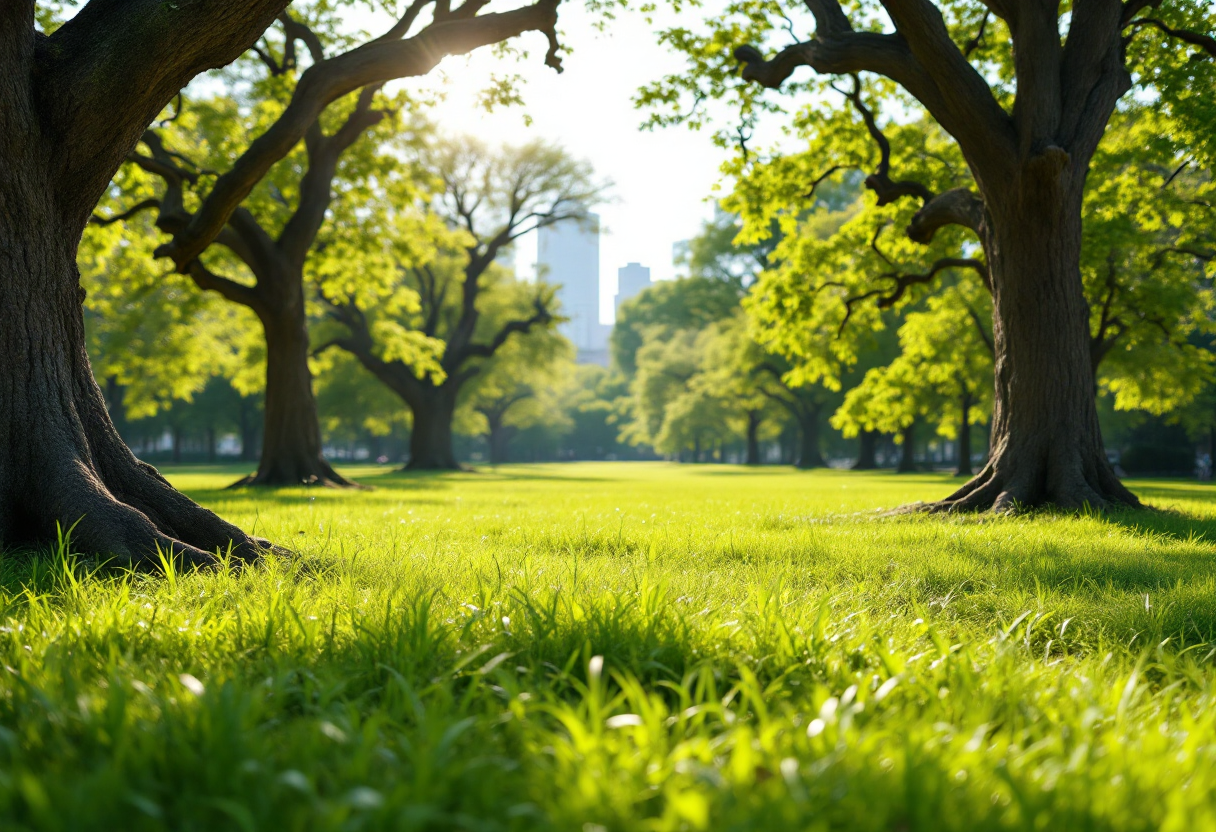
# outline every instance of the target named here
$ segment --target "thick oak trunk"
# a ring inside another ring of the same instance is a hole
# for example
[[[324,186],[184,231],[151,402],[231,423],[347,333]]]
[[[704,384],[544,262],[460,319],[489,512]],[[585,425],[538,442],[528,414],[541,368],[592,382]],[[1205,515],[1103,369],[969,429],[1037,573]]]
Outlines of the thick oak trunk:
[[[353,486],[351,482],[336,473],[324,458],[311,374],[308,364],[309,344],[301,284],[299,297],[274,308],[274,316],[264,315],[262,321],[267,351],[267,360],[262,451],[257,472],[237,482],[233,486],[285,486],[298,485]]]
[[[66,223],[53,203],[51,182],[38,173],[48,167],[33,141],[21,147],[9,131],[0,163],[0,309],[5,310],[0,332],[0,545],[44,545],[55,541],[58,529],[72,529],[72,548],[135,562],[157,563],[159,550],[196,565],[215,561],[215,552],[231,549],[242,558],[256,557],[263,543],[197,505],[169,485],[152,466],[137,460],[119,437],[107,413],[102,393],[94,379],[86,352],[81,289],[75,260],[81,230]]]
[[[808,469],[827,466],[820,449],[820,428],[818,411],[801,414],[798,420],[799,426],[799,435],[798,456],[795,462],[795,467],[801,469]]]
[[[859,432],[859,450],[858,459],[852,467],[853,470],[874,470],[878,469],[877,456],[877,447],[879,435],[877,431],[863,431]]]
[[[411,408],[413,415],[413,427],[410,439],[410,458],[404,470],[458,470],[462,467],[457,461],[453,449],[452,430],[456,401],[456,393],[442,387]]]
[[[1079,265],[1081,241],[1081,191],[1084,173],[1071,172],[1057,154],[1041,157],[1027,166],[1019,184],[997,206],[990,205],[984,228],[984,244],[993,286],[996,389],[989,460],[978,475],[935,508],[942,510],[1008,509],[1048,504],[1068,508],[1139,505],[1139,501],[1121,483],[1106,458],[1097,415],[1090,350],[1089,309],[1084,297]]]

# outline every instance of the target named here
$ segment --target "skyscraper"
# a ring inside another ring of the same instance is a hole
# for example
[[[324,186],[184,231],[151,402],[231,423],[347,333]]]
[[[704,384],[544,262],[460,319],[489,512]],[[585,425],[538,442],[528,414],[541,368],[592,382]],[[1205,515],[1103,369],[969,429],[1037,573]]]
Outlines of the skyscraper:
[[[570,319],[558,328],[577,348],[581,363],[607,363],[607,327],[600,324],[599,295],[599,215],[588,213],[582,221],[570,220],[541,228],[538,234],[538,274],[547,282],[559,287],[557,294],[562,315]]]
[[[615,307],[618,313],[623,302],[634,297],[652,284],[650,269],[632,261],[618,270],[618,289],[615,299]]]

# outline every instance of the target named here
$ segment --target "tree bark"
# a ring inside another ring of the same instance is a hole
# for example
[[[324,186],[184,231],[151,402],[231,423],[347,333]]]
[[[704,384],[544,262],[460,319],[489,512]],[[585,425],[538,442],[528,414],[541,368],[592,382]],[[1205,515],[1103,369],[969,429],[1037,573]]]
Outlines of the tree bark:
[[[827,466],[820,449],[820,433],[819,414],[817,410],[803,413],[799,416],[799,435],[798,456],[794,464],[797,469],[808,469]]]
[[[458,470],[462,468],[455,457],[452,440],[452,426],[456,403],[456,393],[444,385],[411,408],[413,415],[413,427],[410,439],[410,458],[403,470]]]
[[[877,454],[878,432],[862,430],[859,434],[859,450],[858,459],[852,467],[853,470],[874,470],[878,469]]]
[[[226,64],[251,44],[286,3],[282,0],[250,0],[237,4],[208,0],[170,4],[149,0],[89,3],[49,38],[35,31],[34,2],[5,3],[0,14],[0,535],[0,545],[54,543],[58,531],[72,529],[72,548],[139,563],[157,564],[162,556],[194,564],[215,563],[217,551],[230,549],[241,558],[255,558],[266,545],[179,494],[150,466],[136,459],[116,432],[87,358],[76,253],[84,227],[113,175],[150,121],[199,72]]]
[[[238,557],[255,558],[266,543],[250,536],[178,493],[151,466],[136,459],[117,434],[89,365],[81,305],[83,295],[74,259],[81,230],[65,224],[55,207],[48,183],[37,176],[38,165],[9,145],[0,168],[0,308],[6,312],[0,331],[0,545],[42,545],[56,540],[57,529],[72,530],[72,548],[138,563],[158,564],[158,550],[191,564],[214,563],[216,551],[231,549]],[[12,132],[0,130],[11,143]]]
[[[905,427],[902,431],[901,451],[896,473],[912,473],[918,471],[915,461],[915,421]]]
[[[761,461],[758,434],[761,421],[761,414],[757,411],[747,411],[746,449],[745,464],[750,465],[759,465]]]
[[[309,365],[309,340],[301,280],[283,282],[292,295],[283,302],[269,305],[269,309],[260,313],[267,350],[267,358],[262,447],[258,471],[234,483],[233,487],[262,486],[323,485],[333,487],[350,487],[354,484],[337,473],[323,457],[321,436]]]
[[[1090,349],[1089,313],[1079,267],[1081,244],[1081,199],[1085,172],[1072,170],[1064,152],[1045,153],[1027,165],[1013,191],[1000,200],[991,200],[982,233],[993,288],[996,389],[989,460],[979,474],[947,499],[932,506],[938,510],[1010,509],[1048,504],[1066,508],[1140,506],[1138,499],[1121,483],[1107,460],[1098,421]]]
[[[971,428],[969,410],[972,402],[969,392],[963,392],[960,398],[960,422],[958,430],[957,451],[957,468],[954,476],[972,476],[974,472],[971,463]]]

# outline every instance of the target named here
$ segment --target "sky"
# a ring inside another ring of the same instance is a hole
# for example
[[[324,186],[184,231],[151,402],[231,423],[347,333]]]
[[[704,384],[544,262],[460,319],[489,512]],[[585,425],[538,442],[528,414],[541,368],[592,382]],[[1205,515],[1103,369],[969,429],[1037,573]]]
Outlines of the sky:
[[[437,73],[410,88],[446,89],[446,98],[433,114],[446,130],[476,134],[484,139],[516,143],[539,137],[560,143],[575,155],[590,160],[599,176],[612,180],[611,201],[597,210],[601,217],[601,322],[611,323],[618,268],[634,261],[650,267],[652,279],[670,279],[676,274],[672,261],[673,243],[693,237],[713,212],[712,193],[727,153],[713,145],[708,131],[694,132],[680,126],[645,132],[639,129],[646,115],[635,108],[631,100],[641,85],[684,68],[682,58],[656,43],[655,30],[636,13],[624,13],[603,32],[595,30],[592,17],[577,3],[561,7],[562,42],[571,50],[563,58],[564,71],[559,75],[543,64],[545,38],[532,32],[520,39],[531,56],[523,62],[496,59],[487,48],[466,57],[446,58]],[[489,115],[475,105],[476,95],[496,71],[499,75],[516,73],[524,78],[525,108],[509,108]],[[523,239],[517,252],[517,273],[524,277],[535,273],[536,239]],[[532,117],[531,126],[525,126],[524,113]]]

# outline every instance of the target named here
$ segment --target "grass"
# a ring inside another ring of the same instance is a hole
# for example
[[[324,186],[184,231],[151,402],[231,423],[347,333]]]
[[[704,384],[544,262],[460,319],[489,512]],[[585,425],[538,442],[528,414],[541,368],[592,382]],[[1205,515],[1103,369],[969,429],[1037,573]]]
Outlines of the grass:
[[[1133,482],[1133,489],[1165,511],[1113,515],[878,519],[872,509],[947,494],[950,478],[638,464],[571,464],[430,477],[358,469],[370,492],[290,491],[269,495],[222,491],[237,470],[170,471],[177,484],[233,520],[294,548],[299,557],[240,571],[136,576],[57,552],[11,553],[0,560],[0,829],[7,830],[501,830],[1183,830],[1216,828],[1216,488],[1191,483]]]

